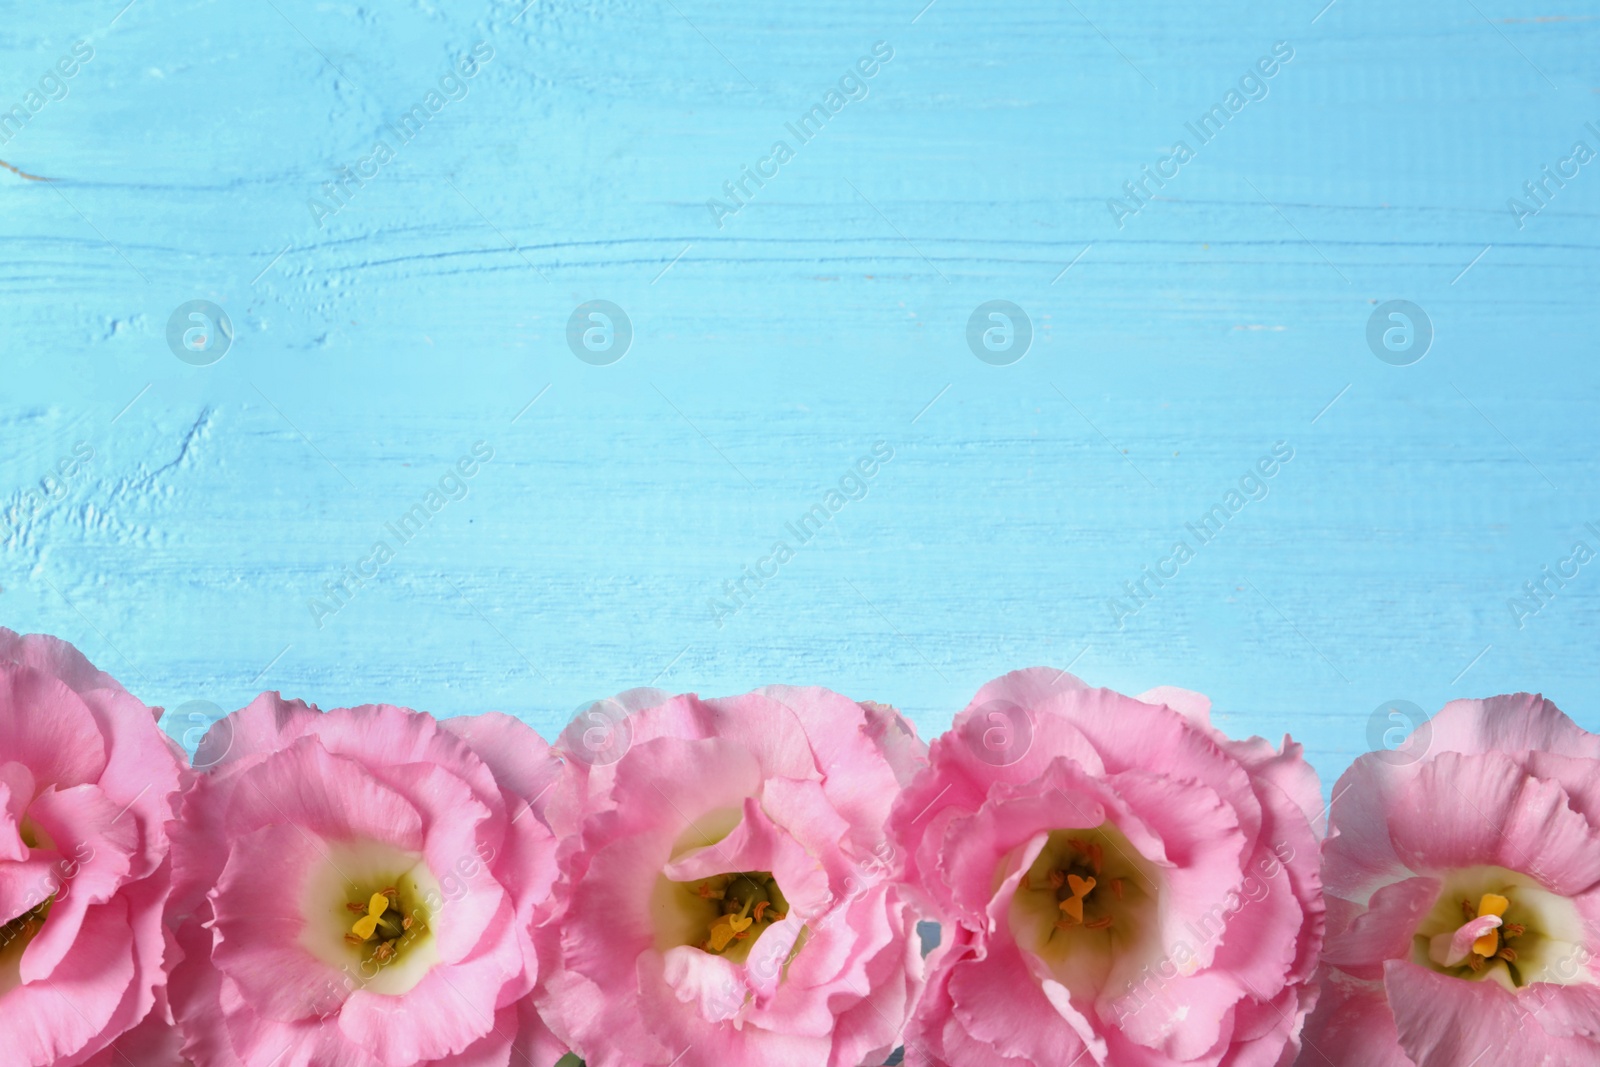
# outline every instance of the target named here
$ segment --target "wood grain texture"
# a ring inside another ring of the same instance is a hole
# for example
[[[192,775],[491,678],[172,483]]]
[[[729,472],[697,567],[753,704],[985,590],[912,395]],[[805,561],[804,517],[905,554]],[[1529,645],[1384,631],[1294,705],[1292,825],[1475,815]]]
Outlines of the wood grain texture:
[[[1582,540],[1600,552],[1595,443],[1600,160],[1583,166],[1520,226],[1506,202],[1583,141],[1600,152],[1600,6],[1499,2],[1220,4],[1010,3],[735,5],[697,1],[396,6],[140,1],[17,8],[0,31],[0,105],[20,104],[80,39],[94,55],[0,145],[0,159],[46,183],[0,171],[0,500],[0,623],[67,636],[151,703],[237,706],[264,687],[333,705],[382,699],[453,715],[499,707],[551,734],[581,702],[639,684],[722,694],[770,681],[811,682],[903,706],[931,736],[995,673],[1044,662],[1132,692],[1165,682],[1207,691],[1229,731],[1299,737],[1328,780],[1369,743],[1368,718],[1380,704],[1539,689],[1596,729],[1597,562],[1520,621],[1507,603]],[[481,440],[495,455],[338,613],[316,620],[309,604]],[[710,603],[881,440],[894,457],[720,627]],[[1135,616],[1108,607],[1281,440],[1295,455]],[[1294,56],[1120,228],[1108,206],[1281,41]],[[1368,351],[1365,327],[1376,304],[1398,297],[1423,306],[1437,334],[1422,362],[1395,368]],[[1020,304],[1036,331],[1027,357],[1006,368],[981,363],[966,346],[967,317],[993,298]],[[168,315],[192,298],[224,306],[236,337],[221,363],[191,368],[167,350]],[[591,367],[567,349],[568,315],[596,297],[625,307],[636,335],[620,363]],[[881,40],[894,56],[805,144],[786,130]],[[389,128],[481,42],[494,56],[404,145]],[[794,155],[721,226],[706,204],[782,138]],[[308,202],[387,137],[394,155],[320,226]],[[51,494],[27,494],[82,443],[94,456]]]

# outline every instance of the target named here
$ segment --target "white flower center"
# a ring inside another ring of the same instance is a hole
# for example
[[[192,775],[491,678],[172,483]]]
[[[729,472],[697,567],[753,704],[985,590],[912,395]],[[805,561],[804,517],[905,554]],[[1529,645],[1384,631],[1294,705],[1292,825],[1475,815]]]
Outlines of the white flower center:
[[[1130,972],[1159,953],[1158,906],[1163,879],[1114,825],[1107,823],[1093,829],[1054,830],[1016,888],[1009,910],[1010,928],[1019,946],[1038,957],[1057,981],[1076,994],[1093,998],[1122,972]]]
[[[1513,991],[1533,983],[1574,984],[1595,982],[1584,945],[1584,923],[1572,900],[1550,892],[1530,876],[1501,867],[1483,866],[1456,870],[1441,877],[1443,887],[1436,904],[1418,926],[1413,939],[1412,962],[1440,973],[1468,980],[1492,980]]]
[[[298,942],[315,957],[344,973],[351,987],[381,994],[400,995],[415,987],[440,958],[432,929],[440,919],[437,910],[442,899],[439,884],[419,856],[376,842],[326,843],[326,857],[309,875],[299,897],[305,924]]]

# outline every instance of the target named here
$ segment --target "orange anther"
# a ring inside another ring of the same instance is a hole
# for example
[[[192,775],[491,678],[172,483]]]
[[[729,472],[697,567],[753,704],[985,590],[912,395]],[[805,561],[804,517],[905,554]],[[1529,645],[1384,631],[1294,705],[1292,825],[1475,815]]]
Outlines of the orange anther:
[[[1066,880],[1072,895],[1069,899],[1059,901],[1058,906],[1068,919],[1078,923],[1083,921],[1084,898],[1095,888],[1096,882],[1094,878],[1084,879],[1069,873]]]

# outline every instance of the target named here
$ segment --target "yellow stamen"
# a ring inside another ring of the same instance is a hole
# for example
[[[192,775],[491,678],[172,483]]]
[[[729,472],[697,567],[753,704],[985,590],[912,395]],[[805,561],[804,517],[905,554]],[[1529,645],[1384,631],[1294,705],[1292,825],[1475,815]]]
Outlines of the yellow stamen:
[[[1096,880],[1092,878],[1084,879],[1074,874],[1068,874],[1066,881],[1072,894],[1071,898],[1060,901],[1058,906],[1071,922],[1079,923],[1083,921],[1084,898],[1096,887]]]
[[[1480,899],[1477,917],[1492,915],[1498,917],[1503,916],[1510,903],[1507,897],[1487,892]],[[1498,930],[1491,930],[1475,940],[1473,944],[1473,951],[1476,955],[1487,959],[1495,957],[1500,947]]]
[[[748,929],[754,922],[752,918],[733,915],[725,915],[720,917],[711,925],[708,946],[711,952],[722,952],[741,933]]]
[[[1493,915],[1497,917],[1502,917],[1509,906],[1509,899],[1498,894],[1486,893],[1481,898],[1478,909],[1477,917],[1482,917],[1486,915]]]
[[[382,893],[375,893],[371,896],[367,909],[367,915],[357,920],[352,927],[352,932],[363,940],[370,940],[375,934],[380,919],[388,909],[390,899]]]

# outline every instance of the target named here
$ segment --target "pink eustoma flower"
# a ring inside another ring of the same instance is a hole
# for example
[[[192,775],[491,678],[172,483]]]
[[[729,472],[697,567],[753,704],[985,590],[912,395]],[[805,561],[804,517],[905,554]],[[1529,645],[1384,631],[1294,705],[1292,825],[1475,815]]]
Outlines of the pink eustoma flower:
[[[1323,1000],[1308,1023],[1302,1064],[1341,1067],[1464,1067],[1473,1063],[1563,1067],[1600,1064],[1600,976],[1593,963],[1600,946],[1600,737],[1582,729],[1540,696],[1519,695],[1451,702],[1398,749],[1361,755],[1335,786],[1330,835],[1323,853],[1329,912]]]
[[[1054,1067],[1071,1063],[1140,1067],[1270,1067],[1292,1061],[1303,1020],[1315,997],[1314,972],[1324,922],[1317,868],[1320,789],[1297,744],[1230,740],[1210,725],[1204,696],[1164,688],[1133,698],[1090,687],[1062,671],[1030,668],[986,684],[932,748],[929,766],[903,794],[891,821],[891,839],[907,853],[907,874],[939,911],[944,931],[925,994],[905,1037],[906,1063],[918,1067]]]
[[[157,728],[157,715],[62,640],[0,629],[0,1067],[102,1067],[137,1057],[140,1064],[171,1063],[177,1045],[165,999],[163,910],[171,882],[166,824],[182,774],[182,752]]]
[[[885,838],[885,821],[898,790],[924,758],[925,748],[899,713],[816,688],[769,687],[735,698],[709,699],[635,690],[578,719],[558,741],[572,774],[555,824],[577,831],[561,861],[570,892],[558,943],[560,962],[538,997],[550,1025],[593,1067],[848,1067],[881,1062],[891,1053],[921,982],[922,964],[912,912],[894,878],[898,863]]]
[[[210,729],[196,753],[196,766],[209,768],[184,796],[172,837],[175,874],[171,916],[184,957],[171,976],[172,998],[188,1057],[199,1067],[503,1067],[511,1061],[544,1067],[560,1055],[527,998],[539,974],[533,932],[554,908],[555,838],[543,819],[542,798],[560,767],[529,728],[499,713],[443,720],[388,705],[328,711],[266,693]]]

